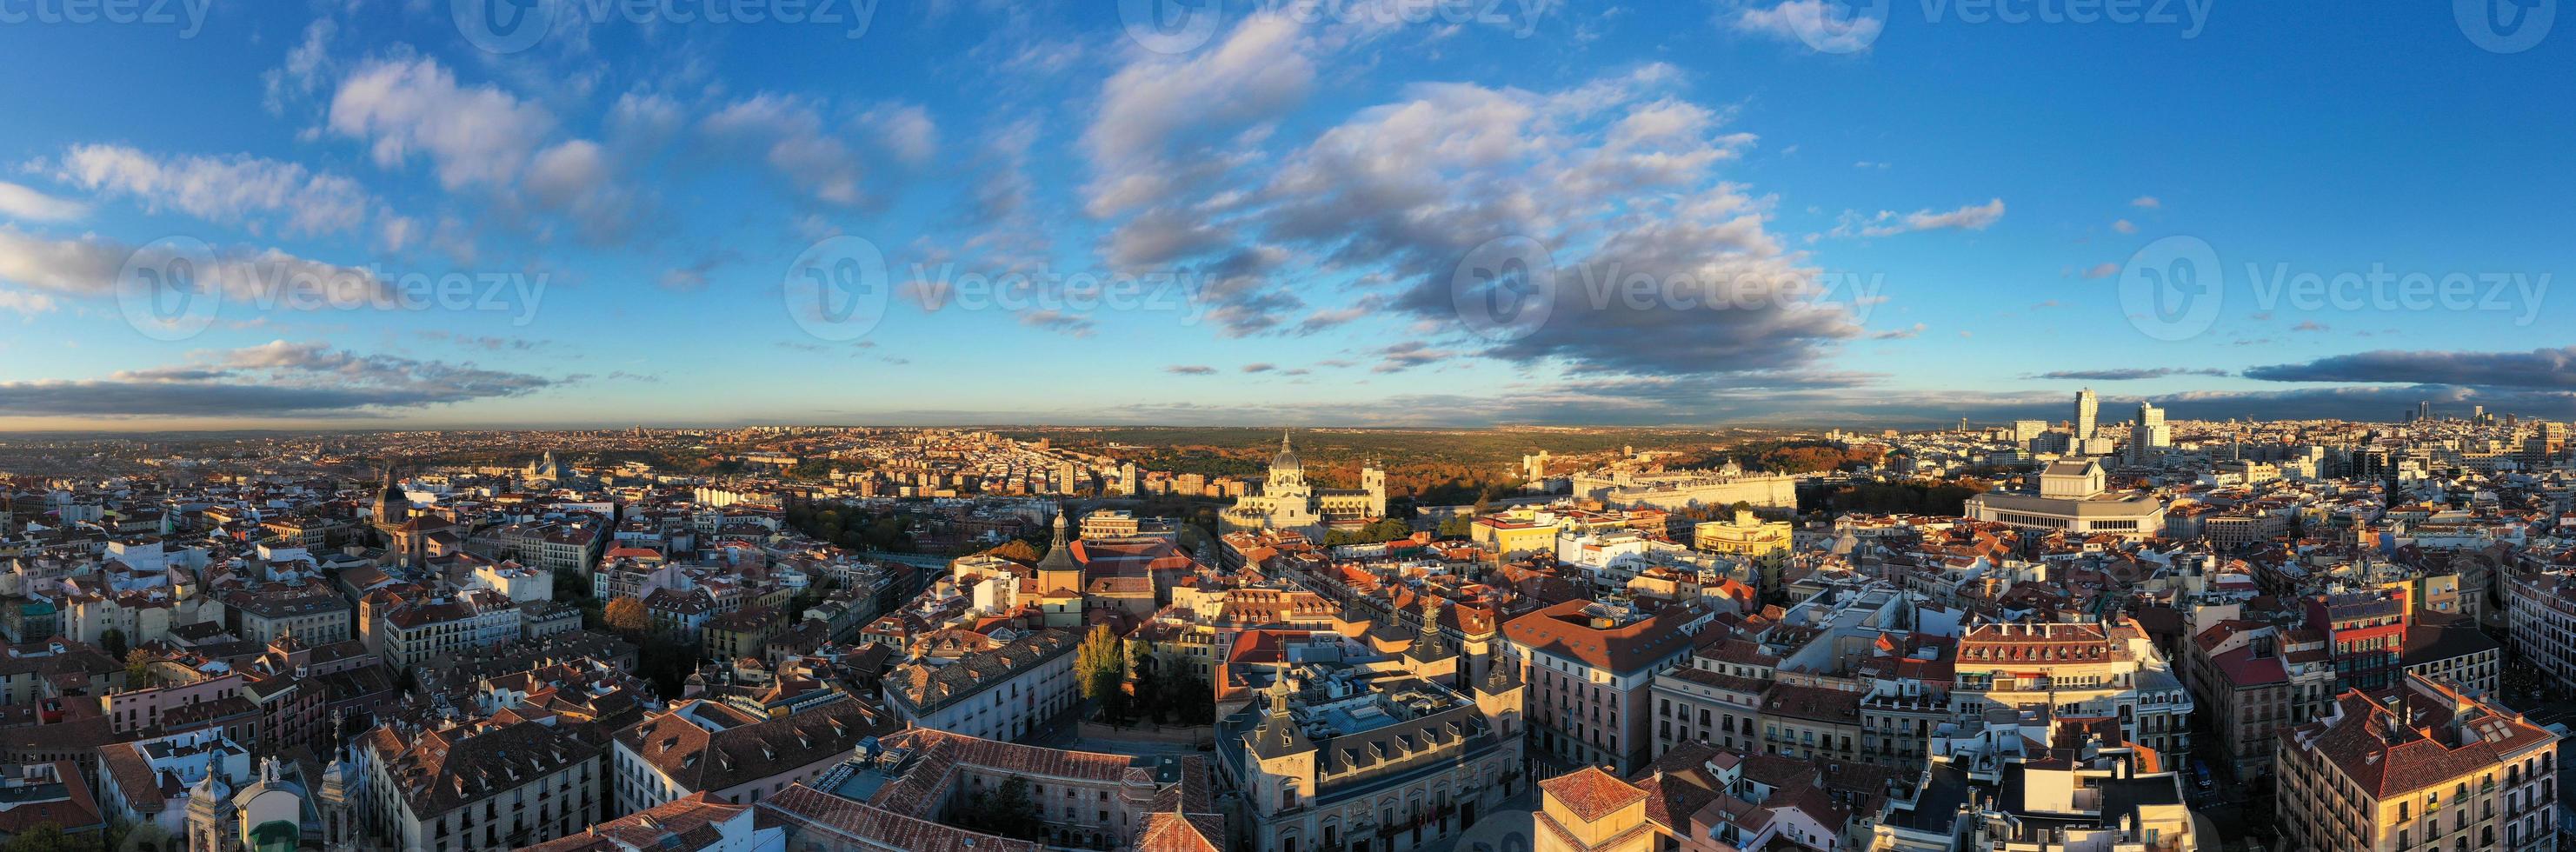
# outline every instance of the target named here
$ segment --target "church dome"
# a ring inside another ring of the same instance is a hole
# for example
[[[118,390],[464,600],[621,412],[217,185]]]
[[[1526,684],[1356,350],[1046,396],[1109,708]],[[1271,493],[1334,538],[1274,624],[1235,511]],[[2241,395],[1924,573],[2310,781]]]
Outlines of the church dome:
[[[1302,461],[1294,450],[1287,433],[1283,432],[1281,445],[1271,464],[1272,479],[1277,479],[1284,473],[1293,479],[1302,477]]]

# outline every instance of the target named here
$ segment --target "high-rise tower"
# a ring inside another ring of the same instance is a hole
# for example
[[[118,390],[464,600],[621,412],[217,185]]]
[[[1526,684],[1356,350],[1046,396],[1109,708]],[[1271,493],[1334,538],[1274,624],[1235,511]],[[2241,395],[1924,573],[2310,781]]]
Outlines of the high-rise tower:
[[[2077,442],[2088,440],[2094,437],[2097,428],[2099,401],[2095,392],[2087,388],[2079,391],[2076,397],[2074,416],[2072,427],[2072,438]]]

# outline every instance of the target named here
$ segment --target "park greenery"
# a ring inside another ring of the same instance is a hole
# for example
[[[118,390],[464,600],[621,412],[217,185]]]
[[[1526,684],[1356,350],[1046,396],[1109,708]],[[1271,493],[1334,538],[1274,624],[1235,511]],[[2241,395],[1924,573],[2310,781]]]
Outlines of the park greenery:
[[[1105,624],[1095,626],[1077,650],[1074,675],[1082,698],[1092,703],[1097,720],[1121,726],[1141,721],[1157,725],[1205,726],[1214,722],[1213,684],[1177,659],[1131,652],[1128,645]]]
[[[846,548],[900,552],[908,552],[914,549],[913,537],[907,530],[902,516],[896,513],[870,511],[856,507],[799,503],[786,508],[786,521],[791,527],[815,538]]]

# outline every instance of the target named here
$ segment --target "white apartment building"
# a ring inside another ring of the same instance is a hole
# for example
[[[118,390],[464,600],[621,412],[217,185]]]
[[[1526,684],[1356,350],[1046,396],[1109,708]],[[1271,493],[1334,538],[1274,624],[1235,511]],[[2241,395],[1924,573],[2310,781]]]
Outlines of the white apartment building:
[[[379,654],[396,671],[443,656],[467,653],[520,640],[522,633],[522,613],[517,603],[493,590],[476,590],[411,601],[400,601],[372,616],[365,639],[370,650]]]
[[[976,652],[945,663],[932,658],[903,664],[886,675],[885,703],[898,719],[929,728],[986,739],[1011,741],[1026,735],[1041,722],[1075,705],[1079,689],[1072,669],[1080,637],[1069,631],[1051,629],[1035,632],[988,651]]]

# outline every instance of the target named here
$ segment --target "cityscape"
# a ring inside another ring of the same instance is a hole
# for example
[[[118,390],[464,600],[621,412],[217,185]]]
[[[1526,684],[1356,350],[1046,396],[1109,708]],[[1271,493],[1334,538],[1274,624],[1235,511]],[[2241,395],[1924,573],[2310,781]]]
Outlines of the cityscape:
[[[2576,268],[2576,43],[2557,0],[2460,0],[2376,8],[2105,0],[1113,0],[0,0],[0,455],[0,852],[2551,852],[2576,845],[2576,777],[2555,758],[2576,717],[2576,346],[2554,276]]]

